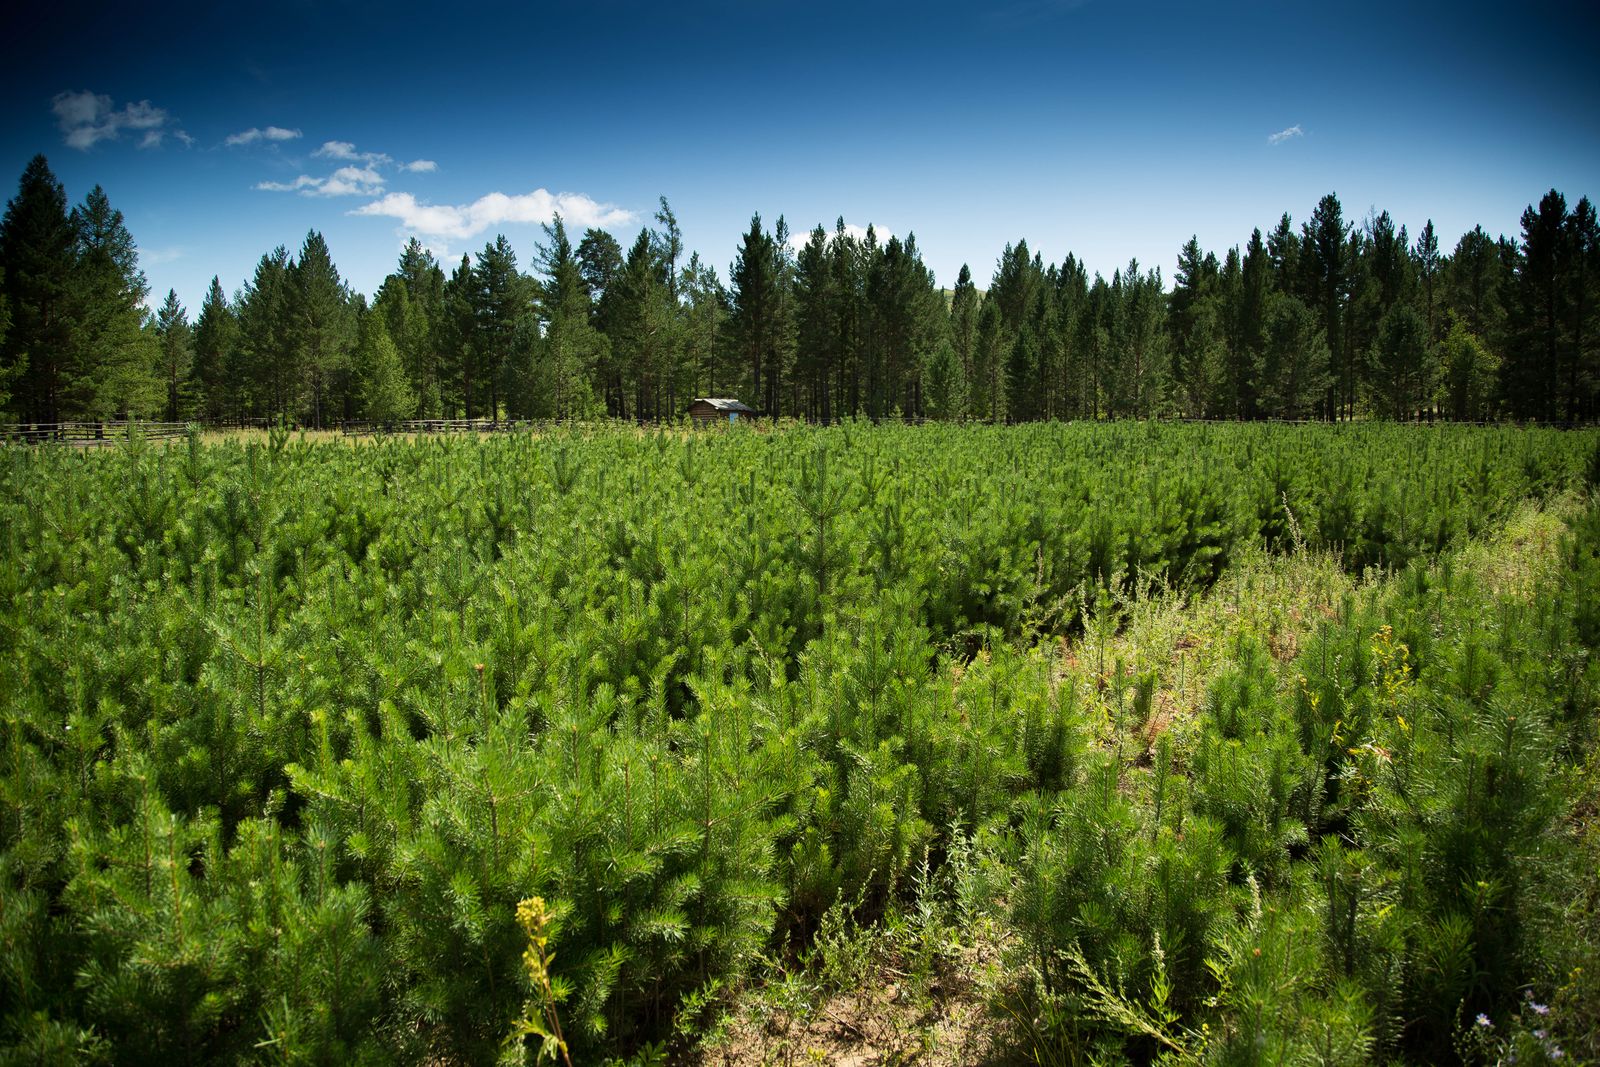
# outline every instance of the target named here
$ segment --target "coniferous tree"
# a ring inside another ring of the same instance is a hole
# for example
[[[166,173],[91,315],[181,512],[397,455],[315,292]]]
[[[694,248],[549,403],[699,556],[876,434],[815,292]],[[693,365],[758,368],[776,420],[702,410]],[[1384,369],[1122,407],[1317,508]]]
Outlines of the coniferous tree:
[[[323,235],[312,230],[306,237],[298,261],[291,267],[288,289],[292,342],[306,389],[307,415],[311,425],[319,428],[340,409],[342,397],[333,395],[339,376],[347,369],[354,332],[348,293],[334,265]]]
[[[782,281],[777,274],[777,253],[772,235],[762,229],[760,214],[755,214],[730,271],[730,294],[733,314],[731,324],[748,377],[750,397],[769,414],[777,414],[777,388],[773,381],[776,372],[772,364],[779,347],[778,290]]]
[[[356,355],[356,365],[364,417],[381,425],[389,425],[412,416],[416,406],[416,397],[410,386],[405,367],[396,346],[390,338],[382,315],[373,313],[363,317],[360,329],[360,340]]]
[[[1323,410],[1327,418],[1346,417],[1353,413],[1357,378],[1354,358],[1346,342],[1346,313],[1352,277],[1350,258],[1351,229],[1343,221],[1342,208],[1336,195],[1331,193],[1321,199],[1303,230],[1298,249],[1304,283],[1303,293],[1309,307],[1313,308],[1333,362],[1334,388],[1325,399]]]
[[[621,417],[627,407],[626,384],[623,369],[618,363],[615,349],[608,343],[615,335],[615,312],[620,296],[615,284],[623,269],[623,254],[620,245],[612,235],[604,231],[589,228],[577,248],[580,273],[589,301],[591,324],[609,341],[594,369],[594,376],[604,401],[606,413],[613,417]]]
[[[1569,238],[1567,282],[1569,292],[1570,324],[1567,331],[1567,357],[1563,388],[1565,399],[1563,417],[1567,425],[1593,418],[1596,412],[1597,389],[1600,385],[1600,352],[1594,320],[1600,303],[1596,291],[1600,276],[1600,229],[1593,204],[1587,197],[1582,197],[1566,221]]]
[[[772,401],[769,409],[775,415],[791,412],[799,408],[799,394],[793,371],[796,354],[793,292],[794,256],[786,219],[780,214],[774,228],[769,250],[772,258],[771,272],[775,282],[771,343],[771,350],[766,361],[767,383]]]
[[[951,341],[946,336],[937,343],[925,362],[922,374],[924,385],[926,413],[928,417],[940,420],[950,420],[960,417],[960,398],[963,392],[959,366]]]
[[[976,373],[977,333],[980,298],[968,266],[963,263],[952,292],[949,314],[951,343],[955,355],[957,388],[954,416],[965,419],[973,413],[972,396]]]
[[[973,399],[971,410],[972,417],[998,423],[1006,420],[1005,362],[1006,356],[1003,317],[999,304],[990,294],[986,294],[979,309],[974,352],[974,379],[977,389],[969,394]]]
[[[138,263],[137,248],[120,211],[112,208],[103,190],[97,185],[71,214],[75,251],[70,300],[72,326],[68,338],[68,363],[74,368],[73,379],[62,394],[70,413],[105,418],[117,415],[151,415],[161,410],[165,393],[154,372],[153,337],[144,330],[146,314],[142,305],[149,289]]]
[[[444,287],[442,313],[435,334],[441,369],[441,410],[448,418],[473,412],[479,396],[477,365],[474,349],[475,335],[475,279],[470,257],[465,254]]]
[[[683,270],[679,288],[685,299],[683,331],[683,352],[691,386],[690,392],[699,396],[717,396],[722,382],[734,379],[736,371],[728,367],[726,325],[728,317],[728,300],[714,267],[701,262],[697,253],[693,253]]]
[[[1219,312],[1224,299],[1224,277],[1213,254],[1202,252],[1194,235],[1179,251],[1177,271],[1168,306],[1168,324],[1171,342],[1174,381],[1179,409],[1188,414],[1199,416],[1217,406],[1211,401],[1221,371],[1219,353],[1227,344],[1226,331]],[[1237,289],[1239,261],[1236,248],[1230,252],[1227,288]]]
[[[169,289],[169,293],[156,313],[155,329],[159,342],[159,366],[167,397],[165,415],[166,421],[177,421],[190,415],[194,400],[191,385],[194,357],[193,333],[187,319],[187,314],[178,299],[175,290]]]
[[[545,229],[546,241],[537,252],[538,267],[545,277],[536,290],[537,314],[544,327],[533,410],[559,418],[581,417],[590,414],[594,401],[590,384],[599,369],[610,361],[611,343],[593,326],[590,291],[585,282],[582,265],[567,236],[562,219],[557,215]],[[622,393],[623,406],[610,413],[626,417],[625,397]],[[608,290],[616,288],[618,279],[614,276],[607,281]]]
[[[838,338],[836,319],[838,304],[829,252],[829,235],[819,223],[812,231],[797,257],[795,271],[795,300],[797,339],[799,357],[796,370],[805,391],[805,413],[808,418],[828,424],[834,420],[833,378],[836,367],[835,355]]]
[[[238,300],[240,331],[239,349],[245,372],[245,388],[250,396],[247,408],[253,415],[273,420],[297,418],[302,393],[298,354],[295,343],[292,298],[291,262],[285,247],[279,246],[259,260],[252,279],[243,289]]]
[[[1266,249],[1272,269],[1273,289],[1301,297],[1302,274],[1300,264],[1301,246],[1300,238],[1293,230],[1291,216],[1286,212],[1280,218],[1267,240]]]
[[[1170,369],[1167,355],[1166,334],[1161,318],[1164,311],[1164,299],[1159,269],[1144,273],[1136,260],[1131,260],[1126,271],[1114,273],[1111,290],[1115,306],[1115,317],[1110,330],[1112,341],[1111,361],[1115,369],[1110,397],[1110,412],[1127,417],[1147,418],[1164,413],[1166,391],[1170,384]]]
[[[403,363],[411,388],[417,399],[418,415],[433,418],[441,412],[443,386],[446,376],[441,360],[441,333],[444,317],[444,273],[432,254],[413,237],[402,252],[396,271],[388,277],[380,288],[374,307],[384,314],[386,327]]]
[[[670,406],[663,407],[665,386],[672,381],[676,369],[677,321],[672,294],[662,276],[661,250],[650,231],[642,231],[631,248],[622,271],[615,284],[618,296],[612,341],[614,359],[625,369],[635,418],[656,419],[671,415]]]
[[[531,311],[531,293],[517,267],[515,252],[504,235],[497,235],[479,254],[472,271],[473,332],[470,348],[476,372],[478,410],[469,409],[467,417],[484,416],[498,420],[503,385],[511,385],[513,392],[528,397],[533,370],[523,321]]]
[[[22,368],[0,359],[0,411],[4,411],[9,405],[11,389],[15,380],[19,377]],[[5,291],[5,276],[3,267],[0,267],[0,353],[5,352],[5,344],[10,325],[9,303]]]
[[[875,419],[898,412],[909,415],[920,414],[920,373],[923,359],[933,346],[935,326],[931,312],[937,297],[930,275],[921,262],[913,234],[903,242],[893,235],[875,257],[868,276],[868,300],[874,344],[869,372],[867,413]]]
[[[1461,236],[1445,268],[1448,307],[1464,322],[1469,332],[1481,338],[1495,337],[1501,332],[1503,315],[1501,301],[1502,280],[1500,259],[1495,241],[1479,226]]]
[[[1332,356],[1318,322],[1318,315],[1295,296],[1275,291],[1269,295],[1266,307],[1262,405],[1264,413],[1277,418],[1291,419],[1308,418],[1323,412],[1327,391],[1334,386]]]
[[[683,251],[681,232],[676,218],[665,195],[659,197],[659,206],[653,217],[662,228],[658,231],[651,231],[650,243],[658,268],[658,273],[662,276],[672,302],[675,306],[678,294],[678,261]]]
[[[1567,265],[1568,239],[1565,198],[1553,189],[1542,198],[1537,208],[1529,206],[1522,215],[1523,237],[1515,275],[1515,293],[1507,349],[1502,365],[1502,388],[1510,412],[1515,418],[1551,420],[1558,416],[1564,352],[1564,329],[1568,316],[1568,293],[1564,276]]]
[[[238,414],[238,401],[234,394],[243,375],[243,368],[239,367],[236,353],[239,333],[238,319],[223,290],[218,277],[214,275],[195,325],[192,378],[199,418],[208,423],[220,422],[231,413]]]
[[[837,408],[841,413],[855,415],[863,410],[864,369],[870,313],[867,303],[867,281],[873,249],[847,231],[842,216],[839,216],[828,248],[831,262],[833,295],[835,302],[835,336],[832,359],[836,369],[836,382],[833,391]]]
[[[1088,304],[1089,285],[1086,268],[1070,253],[1063,262],[1057,274],[1055,305],[1055,323],[1058,351],[1057,411],[1065,418],[1077,418],[1089,413],[1090,405],[1086,392],[1086,355],[1081,346],[1082,338],[1078,323]]]
[[[1391,307],[1380,322],[1373,352],[1374,357],[1372,379],[1374,412],[1389,418],[1404,419],[1415,413],[1423,400],[1432,395],[1426,322],[1408,302],[1398,302]]]
[[[1430,345],[1439,342],[1445,324],[1437,314],[1438,300],[1438,285],[1442,264],[1438,238],[1430,218],[1419,233],[1414,250],[1414,260],[1421,291],[1420,297]]]
[[[33,158],[22,174],[17,195],[9,201],[0,230],[0,269],[4,270],[5,292],[11,323],[0,358],[0,365],[15,383],[14,400],[18,412],[33,421],[56,422],[63,418],[64,397],[73,373],[67,358],[73,323],[74,232],[67,212],[65,192],[42,155]]]
[[[1465,321],[1454,322],[1441,345],[1440,403],[1446,416],[1459,421],[1488,419],[1493,416],[1495,399],[1499,386],[1499,359],[1476,335],[1469,330]]]
[[[1266,311],[1274,281],[1271,255],[1263,241],[1260,229],[1255,229],[1247,246],[1241,266],[1240,287],[1234,318],[1233,342],[1230,347],[1226,388],[1232,413],[1241,418],[1252,419],[1260,417],[1266,345]]]

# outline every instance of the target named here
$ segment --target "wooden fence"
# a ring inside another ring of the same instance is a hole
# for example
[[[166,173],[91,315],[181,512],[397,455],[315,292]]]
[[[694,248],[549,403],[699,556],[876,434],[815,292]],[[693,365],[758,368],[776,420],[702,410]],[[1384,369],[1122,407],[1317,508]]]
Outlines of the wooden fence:
[[[91,422],[27,423],[0,425],[0,441],[9,444],[54,444],[85,448],[121,444],[134,440],[167,440],[185,438],[189,430],[189,424],[176,422],[103,421]]]
[[[383,423],[364,420],[348,420],[341,423],[340,428],[344,434],[354,436],[384,433],[395,434],[437,434],[497,432],[530,428],[536,424],[527,421],[480,419],[417,419]]]

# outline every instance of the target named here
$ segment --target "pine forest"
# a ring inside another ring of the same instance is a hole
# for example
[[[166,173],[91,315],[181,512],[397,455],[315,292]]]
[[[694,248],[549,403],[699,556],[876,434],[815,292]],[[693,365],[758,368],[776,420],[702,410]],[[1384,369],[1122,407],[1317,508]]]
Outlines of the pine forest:
[[[1108,278],[1009,244],[984,289],[969,269],[941,288],[914,240],[751,221],[726,274],[688,254],[668,201],[631,243],[553,219],[529,264],[500,236],[456,266],[411,243],[370,301],[345,283],[321,234],[268,252],[235,292],[215,278],[199,312],[150,296],[130,229],[99,187],[76,206],[38,156],[0,222],[3,430],[29,425],[132,420],[109,447],[0,443],[0,1063],[653,1064],[1519,1064],[1600,1062],[1600,359],[1600,237],[1592,204],[1551,191],[1524,212],[1519,236],[1409,234],[1384,212],[1351,221],[1334,195],[1219,254],[1183,242],[1172,277],[1134,261]],[[738,398],[761,416],[703,426],[685,415],[700,397]],[[475,433],[421,433],[413,419],[490,419]],[[147,438],[137,420],[187,424],[178,438]]]

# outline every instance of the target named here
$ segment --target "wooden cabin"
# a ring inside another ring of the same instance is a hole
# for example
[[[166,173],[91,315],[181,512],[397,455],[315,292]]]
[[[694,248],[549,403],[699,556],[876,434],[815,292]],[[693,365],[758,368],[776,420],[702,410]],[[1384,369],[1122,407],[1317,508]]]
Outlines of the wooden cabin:
[[[752,417],[759,413],[736,399],[722,398],[697,398],[692,401],[687,409],[688,414],[698,422],[733,422],[742,417]]]

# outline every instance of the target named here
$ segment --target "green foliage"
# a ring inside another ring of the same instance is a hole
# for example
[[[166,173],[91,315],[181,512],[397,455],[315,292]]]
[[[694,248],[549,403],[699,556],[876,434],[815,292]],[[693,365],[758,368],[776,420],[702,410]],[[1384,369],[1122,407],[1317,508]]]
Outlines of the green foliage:
[[[368,419],[380,424],[388,425],[412,415],[416,407],[416,398],[412,393],[398,352],[381,318],[373,313],[363,322],[356,360],[361,382],[364,412]]]
[[[1244,1062],[1261,1040],[1299,1057],[1442,1059],[1474,1012],[1502,1018],[1526,985],[1558,990],[1583,952],[1562,939],[1593,876],[1564,846],[1594,723],[1600,518],[1576,520],[1549,581],[1529,600],[1437,564],[1525,498],[1576,487],[1595,447],[1592,435],[1518,429],[1110,425],[873,427],[850,422],[826,429],[698,434],[569,428],[473,440],[381,439],[356,448],[295,438],[96,451],[11,450],[0,455],[0,1042],[14,1060],[485,1061],[568,1047],[574,1063],[656,1053],[706,1012],[709,997],[824,946],[846,969],[848,930],[922,915],[909,951],[938,957],[937,922],[1003,923],[1035,976],[1040,1032],[1116,1058],[1188,1053]],[[1192,720],[1168,723],[1159,669],[1064,663],[1062,639],[1091,661],[1153,587],[1202,593],[1259,541],[1280,552],[1342,548],[1344,564],[1393,576],[1325,621],[1290,663],[1252,640],[1235,645]],[[517,910],[535,896],[548,903],[543,923]],[[545,937],[539,972],[528,966],[530,936]],[[1594,1007],[1573,985],[1569,1018]]]

